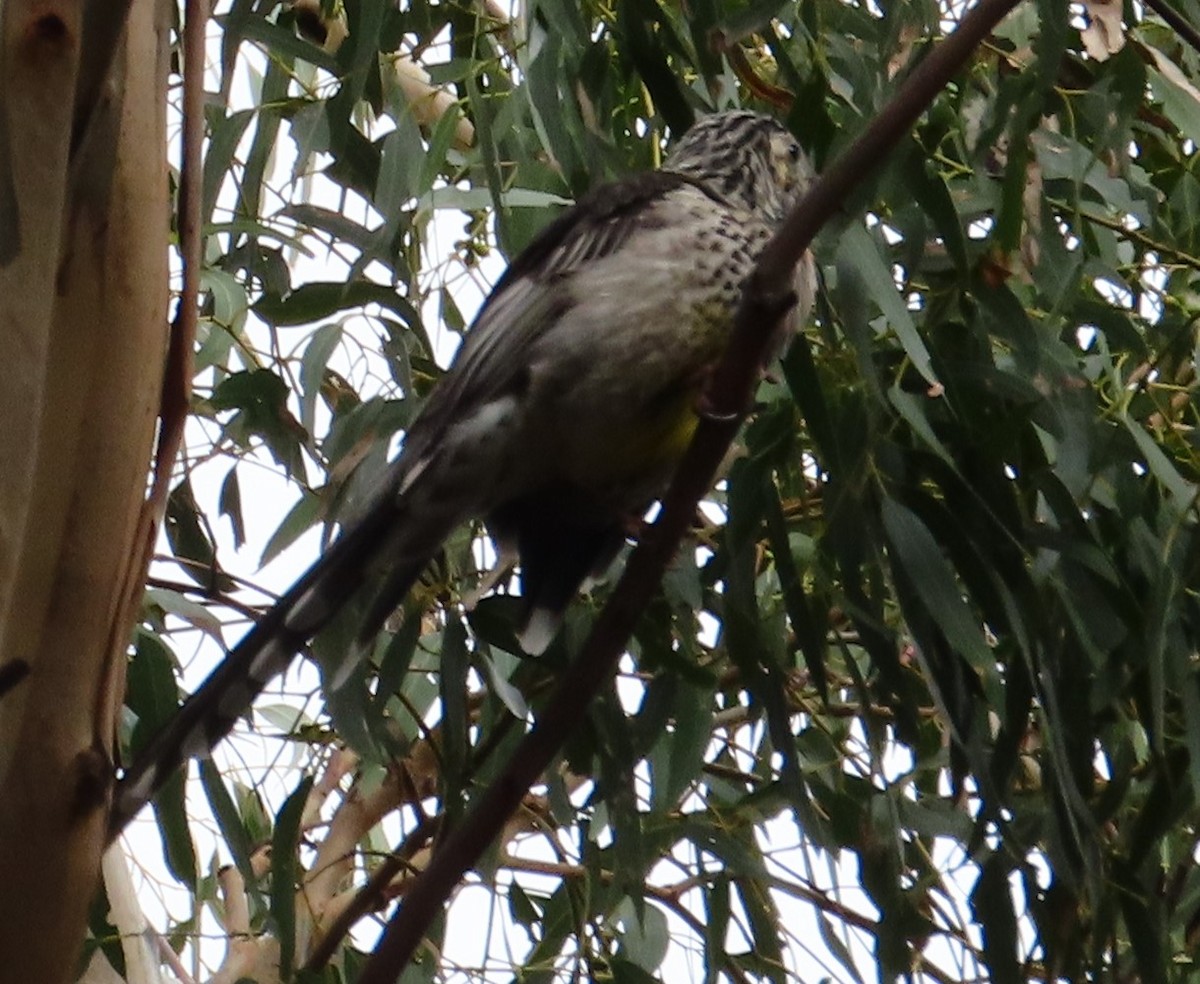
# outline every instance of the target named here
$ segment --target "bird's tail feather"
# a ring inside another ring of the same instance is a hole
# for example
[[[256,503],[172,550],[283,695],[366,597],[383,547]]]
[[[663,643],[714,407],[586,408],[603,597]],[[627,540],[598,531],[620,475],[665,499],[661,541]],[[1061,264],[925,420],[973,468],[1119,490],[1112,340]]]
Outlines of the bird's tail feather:
[[[333,544],[230,651],[225,658],[141,752],[116,785],[107,836],[110,843],[187,758],[206,755],[225,736],[271,680],[286,670],[290,662],[382,568],[386,569],[383,587],[372,600],[359,639],[372,638],[424,569],[430,557],[458,521],[457,511],[442,511],[436,516],[422,515],[420,527],[408,521],[409,508],[389,497],[381,500]],[[341,669],[334,669],[332,679],[344,678],[363,652],[348,653]]]

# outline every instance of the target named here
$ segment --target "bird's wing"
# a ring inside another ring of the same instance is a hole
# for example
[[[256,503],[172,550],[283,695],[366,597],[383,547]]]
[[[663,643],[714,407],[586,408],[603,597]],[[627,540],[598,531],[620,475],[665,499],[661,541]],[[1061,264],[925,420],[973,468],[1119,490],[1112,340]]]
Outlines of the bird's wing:
[[[412,467],[431,449],[442,443],[445,427],[472,411],[521,387],[527,369],[530,347],[557,323],[573,301],[565,285],[573,272],[590,263],[617,253],[637,232],[654,220],[652,205],[672,191],[693,181],[672,172],[656,171],[633,175],[593,190],[547,225],[509,266],[484,303],[450,370],[437,386],[406,439],[405,456]]]
[[[512,263],[484,304],[451,369],[439,383],[407,437],[404,449],[372,503],[273,607],[256,624],[136,758],[116,786],[108,836],[113,840],[186,758],[205,754],[225,736],[271,679],[367,585],[376,593],[364,620],[364,635],[374,636],[451,529],[468,516],[472,490],[487,485],[487,476],[456,492],[454,467],[437,468],[437,459],[457,442],[445,440],[452,427],[460,445],[468,437],[483,442],[482,428],[500,426],[504,401],[519,387],[531,345],[562,317],[569,292],[553,288],[583,265],[616,252],[652,218],[652,204],[690,179],[666,172],[648,172],[598,188],[550,223]],[[363,653],[347,654],[348,666]],[[469,452],[456,457],[470,462]]]

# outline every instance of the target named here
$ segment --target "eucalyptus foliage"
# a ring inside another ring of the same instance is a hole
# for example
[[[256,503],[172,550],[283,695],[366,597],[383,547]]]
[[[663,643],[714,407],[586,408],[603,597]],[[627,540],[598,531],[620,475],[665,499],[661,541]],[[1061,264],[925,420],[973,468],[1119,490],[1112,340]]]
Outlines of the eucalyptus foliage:
[[[599,701],[477,876],[495,900],[483,971],[502,979],[675,979],[864,980],[1190,979],[1200,900],[1196,847],[1200,753],[1196,364],[1200,307],[1200,53],[1145,6],[1100,10],[1045,0],[1020,5],[816,243],[823,284],[816,316],[763,385],[740,451],[640,623],[618,685]],[[463,284],[485,281],[571,198],[609,177],[650,166],[696,114],[738,103],[777,112],[820,165],[837,156],[955,16],[938,3],[696,2],[532,0],[513,16],[486,3],[355,0],[303,9],[236,0],[216,12],[219,45],[205,121],[206,304],[197,351],[192,463],[224,463],[219,501],[198,503],[186,469],[171,498],[169,540],[179,577],[150,594],[129,673],[133,746],[174,708],[177,618],[211,631],[242,595],[214,529],[245,538],[244,502],[265,456],[296,490],[267,539],[264,561],[349,514],[446,363],[445,336],[465,329]],[[562,638],[543,659],[520,658],[511,632],[517,607],[503,590],[465,606],[485,571],[469,529],[448,545],[360,678],[326,704],[321,726],[293,731],[308,771],[321,771],[336,737],[358,752],[364,789],[399,762],[411,779],[388,823],[360,839],[359,884],[391,848],[413,852],[497,771],[607,595],[603,581],[574,606]],[[292,888],[309,874],[323,829],[300,823],[306,790],[272,805],[209,766],[201,777],[229,853],[247,878],[254,930],[280,940],[285,965],[306,963]],[[469,977],[448,955],[479,926],[456,919],[456,904],[404,981]],[[197,889],[183,785],[176,782],[156,805],[174,868]],[[351,981],[362,958],[345,940],[305,981]],[[324,280],[296,273],[304,252],[338,270]],[[269,873],[251,864],[256,845],[274,839]],[[1200,2],[1174,0],[1172,10],[1200,25]],[[249,77],[253,105],[236,104]]]

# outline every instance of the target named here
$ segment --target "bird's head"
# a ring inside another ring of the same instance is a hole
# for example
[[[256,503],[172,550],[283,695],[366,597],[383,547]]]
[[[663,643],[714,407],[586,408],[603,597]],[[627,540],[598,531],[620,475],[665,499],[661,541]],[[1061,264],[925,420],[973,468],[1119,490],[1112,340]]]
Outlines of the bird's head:
[[[813,180],[813,170],[798,142],[785,126],[770,116],[746,110],[733,110],[702,117],[685,133],[668,156],[664,169],[701,181],[730,204],[762,214],[771,222],[779,222]]]

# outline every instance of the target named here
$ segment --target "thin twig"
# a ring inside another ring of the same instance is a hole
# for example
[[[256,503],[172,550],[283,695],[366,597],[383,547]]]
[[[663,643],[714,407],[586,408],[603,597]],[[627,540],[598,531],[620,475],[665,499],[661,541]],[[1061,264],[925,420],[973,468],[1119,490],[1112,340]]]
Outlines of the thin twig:
[[[1147,250],[1152,250],[1162,258],[1172,259],[1185,266],[1195,270],[1200,270],[1200,257],[1195,256],[1173,245],[1157,240],[1139,228],[1130,228],[1121,219],[1108,217],[1091,208],[1077,208],[1066,201],[1047,196],[1046,201],[1066,214],[1076,214],[1085,220],[1113,232],[1117,237],[1136,244]]]
[[[228,595],[201,585],[164,578],[150,576],[146,578],[146,587],[169,591],[183,595],[197,595],[202,598],[230,609],[254,621],[263,613],[261,606],[250,605],[232,598]]]
[[[177,224],[182,264],[182,287],[178,307],[169,342],[160,409],[160,435],[154,466],[154,477],[150,498],[157,526],[165,510],[173,463],[180,448],[189,405],[192,373],[192,355],[196,333],[202,260],[201,194],[203,170],[205,34],[209,7],[206,0],[185,0],[182,154]]]
[[[265,596],[267,601],[255,606],[257,619],[272,604],[278,600],[278,594],[265,589],[247,577],[236,575],[225,570],[214,570],[212,563],[206,562],[171,554],[153,554],[152,560],[176,565],[187,570],[195,572],[198,579],[201,574],[211,576],[218,575],[233,582],[243,589]]]
[[[757,98],[786,112],[790,111],[795,99],[794,93],[762,78],[751,64],[737,39],[732,39],[722,30],[717,29],[710,32],[709,43],[714,51],[725,56],[737,77]]]
[[[195,984],[195,979],[184,965],[176,952],[164,936],[156,930],[149,930],[152,934],[161,961],[174,973],[180,984]]]

